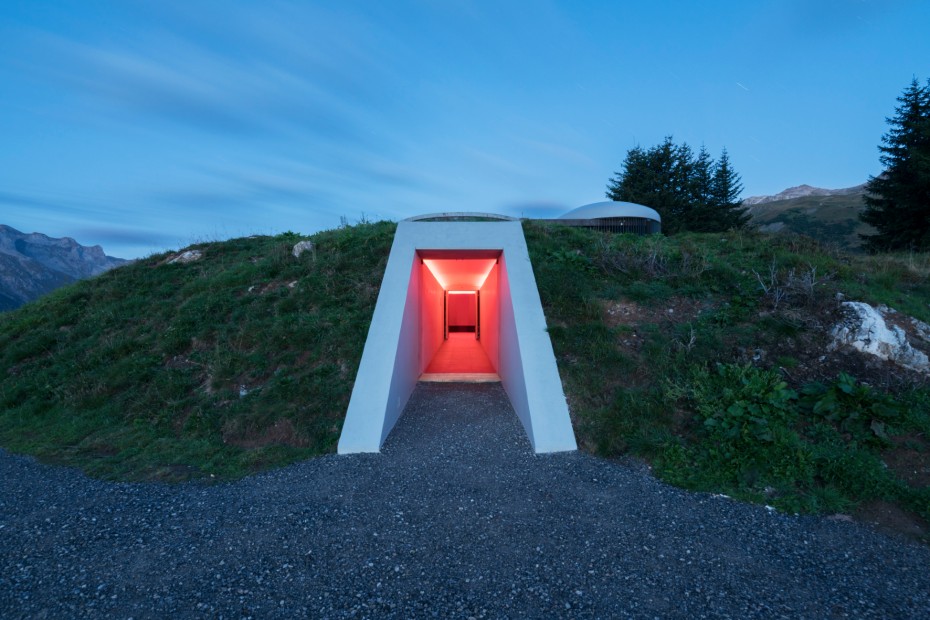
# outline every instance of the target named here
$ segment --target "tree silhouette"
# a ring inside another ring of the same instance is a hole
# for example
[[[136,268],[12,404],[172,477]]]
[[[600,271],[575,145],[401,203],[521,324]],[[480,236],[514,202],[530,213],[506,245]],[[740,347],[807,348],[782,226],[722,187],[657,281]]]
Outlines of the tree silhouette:
[[[915,77],[897,100],[899,104],[894,117],[886,119],[891,128],[882,138],[880,160],[885,170],[877,177],[870,177],[866,187],[866,208],[860,216],[862,221],[875,227],[878,232],[873,235],[862,235],[866,248],[875,251],[904,249],[923,250],[930,249],[930,81],[922,88]]]

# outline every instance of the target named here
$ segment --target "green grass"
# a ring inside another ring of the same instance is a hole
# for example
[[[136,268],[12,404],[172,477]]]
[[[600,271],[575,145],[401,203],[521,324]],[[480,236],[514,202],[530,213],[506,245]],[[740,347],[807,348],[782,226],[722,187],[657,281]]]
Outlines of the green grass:
[[[889,304],[924,321],[930,318],[930,296],[925,255],[854,256],[826,248],[803,236],[740,233],[662,237],[614,236],[550,225],[526,224],[525,229],[543,304],[578,437],[583,449],[610,457],[631,454],[649,461],[660,478],[691,489],[720,492],[798,512],[832,512],[848,510],[871,499],[891,502],[924,519],[930,519],[930,489],[910,486],[881,460],[902,437],[917,436],[927,464],[926,440],[930,435],[930,392],[924,387],[889,386],[894,395],[854,382],[838,382],[835,375],[817,384],[812,375],[828,342],[825,328],[834,320],[839,291],[850,299]],[[841,412],[828,419],[814,403],[840,392],[839,385],[857,395],[841,402]],[[775,293],[765,294],[759,279],[786,296],[776,304]],[[618,305],[635,310],[628,317],[610,312]],[[884,402],[895,415],[882,416]]]
[[[17,312],[0,315],[0,443],[10,450],[35,454],[54,462],[78,466],[96,476],[125,479],[231,478],[332,450],[338,437],[393,235],[393,223],[366,224],[313,235],[316,251],[294,259],[290,248],[303,237],[291,234],[197,245],[205,258],[190,264],[164,264],[168,255],[158,255],[55,292]]]
[[[841,512],[873,499],[891,502],[924,519],[930,518],[930,490],[909,483],[884,461],[895,449],[918,455],[926,467],[930,433],[930,392],[923,384],[890,383],[864,366],[849,368],[835,365],[858,356],[833,356],[828,377],[818,373],[841,292],[849,299],[885,304],[930,322],[930,256],[918,254],[880,256],[851,255],[801,236],[742,233],[640,237],[528,222],[523,226],[580,447],[607,457],[634,455],[650,462],[660,477],[684,487],[728,494],[798,512]],[[229,479],[335,450],[394,232],[394,224],[378,222],[312,235],[317,251],[293,258],[290,248],[303,237],[293,234],[200,244],[204,259],[186,265],[168,264],[161,254],[60,290],[17,311],[0,315],[0,445],[53,462],[77,466],[100,478],[140,480]],[[856,376],[836,379],[841,370]]]

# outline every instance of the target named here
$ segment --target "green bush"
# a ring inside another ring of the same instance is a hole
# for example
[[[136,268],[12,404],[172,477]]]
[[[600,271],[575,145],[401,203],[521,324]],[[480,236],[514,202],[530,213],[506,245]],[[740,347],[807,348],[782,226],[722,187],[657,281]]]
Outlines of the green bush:
[[[714,372],[699,370],[693,380],[693,397],[697,412],[707,430],[714,439],[727,443],[738,444],[773,443],[776,433],[788,430],[797,420],[797,411],[794,405],[797,395],[776,372],[760,369],[750,365],[718,364]]]
[[[800,403],[804,409],[835,424],[843,431],[849,433],[859,441],[876,442],[882,445],[888,443],[890,427],[900,418],[901,407],[895,399],[859,382],[848,373],[840,373],[837,379],[828,385],[818,382],[809,383],[802,388]]]

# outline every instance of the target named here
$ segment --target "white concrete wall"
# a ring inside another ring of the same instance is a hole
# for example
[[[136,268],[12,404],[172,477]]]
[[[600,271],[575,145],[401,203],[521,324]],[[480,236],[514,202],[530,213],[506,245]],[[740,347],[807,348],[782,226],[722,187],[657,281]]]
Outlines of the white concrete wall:
[[[393,372],[379,445],[382,444],[397,421],[415,387],[421,372],[420,347],[420,328],[421,324],[420,307],[420,288],[421,274],[417,260],[414,258],[408,282],[404,308],[402,313],[401,328],[393,366]]]
[[[424,372],[429,364],[444,341],[443,304],[444,291],[441,285],[427,266],[419,264],[421,298],[420,303],[420,373]],[[422,262],[416,258],[417,263]]]
[[[500,270],[500,264],[493,266],[480,290],[480,303],[481,307],[480,326],[480,337],[479,341],[496,373],[499,368],[500,312],[499,274]]]
[[[518,241],[509,250],[505,249],[500,261],[501,327],[500,360],[499,374],[513,406],[525,429],[536,453],[577,450],[567,405],[550,339],[546,331],[546,323],[522,231]]]
[[[419,377],[419,301],[416,296],[419,286],[419,265],[414,263],[414,250],[406,245],[398,246],[395,237],[369,330],[352,394],[338,445],[338,453],[377,452],[401,413]]]
[[[505,390],[535,450],[535,440],[526,383],[524,375],[524,367],[520,349],[520,342],[510,285],[506,256],[502,255],[500,261],[500,326],[499,365],[498,372]]]
[[[499,324],[499,372],[503,384],[536,452],[574,451],[576,444],[568,412],[520,222],[401,222],[397,229],[338,446],[339,453],[377,452],[396,422],[417,382],[422,366],[420,332],[420,268],[415,256],[416,249],[482,250],[502,250],[502,258],[498,266]]]

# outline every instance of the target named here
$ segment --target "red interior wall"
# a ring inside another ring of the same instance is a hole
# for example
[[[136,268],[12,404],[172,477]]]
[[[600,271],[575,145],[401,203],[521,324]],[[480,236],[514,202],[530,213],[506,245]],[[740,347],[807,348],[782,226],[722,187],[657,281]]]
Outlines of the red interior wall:
[[[477,319],[476,314],[477,312],[475,294],[449,294],[447,298],[448,300],[448,324],[451,326],[475,326]]]
[[[421,319],[420,334],[420,372],[423,373],[444,341],[443,310],[443,288],[433,275],[429,268],[421,263],[420,268],[420,315]]]
[[[420,316],[420,353],[421,373],[433,366],[440,369],[449,362],[456,367],[466,363],[475,353],[461,348],[461,342],[450,348],[450,341],[445,340],[443,331],[444,295],[448,306],[448,323],[450,327],[475,326],[478,317],[477,294],[445,294],[444,287],[452,291],[468,291],[481,286],[480,340],[476,340],[470,332],[472,346],[484,351],[478,351],[484,367],[490,363],[496,373],[500,362],[499,346],[500,338],[500,273],[496,258],[483,251],[476,252],[473,258],[467,249],[447,258],[435,255],[424,257],[419,266]],[[467,372],[488,372],[484,369]],[[445,372],[441,370],[432,370],[428,372]],[[460,337],[466,334],[449,334]]]
[[[495,265],[484,282],[480,290],[481,319],[480,332],[480,343],[496,372],[499,368],[500,310],[499,293],[499,265]]]

